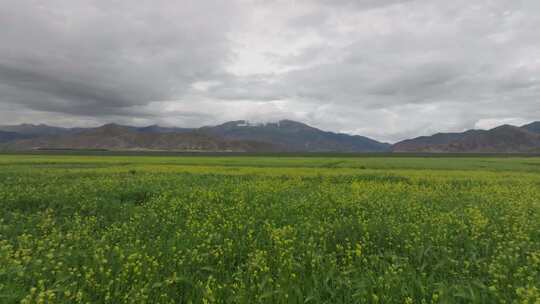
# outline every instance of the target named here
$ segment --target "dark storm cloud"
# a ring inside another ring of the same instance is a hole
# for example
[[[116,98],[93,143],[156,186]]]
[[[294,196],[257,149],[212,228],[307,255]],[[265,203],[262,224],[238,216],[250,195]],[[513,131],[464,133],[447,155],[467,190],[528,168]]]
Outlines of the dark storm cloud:
[[[153,1],[139,1],[135,5],[130,1],[101,2],[97,1],[17,1],[1,2],[0,35],[2,42],[0,49],[0,81],[9,91],[25,92],[19,97],[9,94],[13,99],[6,98],[7,93],[0,97],[5,102],[23,103],[32,109],[94,115],[113,110],[118,111],[127,106],[146,104],[151,101],[177,98],[181,96],[193,81],[219,71],[229,55],[225,34],[231,23],[228,11],[232,6],[219,1],[189,2]]]
[[[100,123],[111,120],[141,124],[152,123],[198,125],[232,119],[299,119],[322,128],[366,135],[392,141],[406,137],[438,131],[453,131],[505,122],[516,123],[540,119],[540,43],[537,38],[540,25],[540,2],[533,0],[508,1],[504,0],[454,1],[412,0],[327,0],[269,1],[247,0],[225,1],[129,1],[5,0],[0,2],[0,120],[11,122],[38,120],[51,123],[62,117],[66,123]]]

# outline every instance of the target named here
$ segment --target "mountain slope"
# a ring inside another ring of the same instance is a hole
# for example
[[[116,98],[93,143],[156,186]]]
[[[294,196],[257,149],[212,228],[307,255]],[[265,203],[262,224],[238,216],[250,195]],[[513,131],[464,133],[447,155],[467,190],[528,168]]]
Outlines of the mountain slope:
[[[248,140],[259,141],[271,144],[278,147],[284,151],[335,152],[375,152],[386,151],[390,148],[390,144],[381,143],[363,136],[356,136],[323,131],[305,124],[289,120],[283,120],[275,123],[259,124],[250,124],[249,122],[240,120],[225,123],[217,126],[200,128],[198,131],[220,137],[227,140]]]
[[[523,152],[534,152],[540,150],[540,134],[534,133],[522,128],[508,125],[504,125],[488,130],[471,130],[461,133],[441,133],[430,136],[417,138],[396,143],[391,149],[395,152],[467,152],[490,153]]]
[[[431,136],[423,136],[411,139],[404,140],[393,145],[392,148],[393,151],[402,152],[408,152],[429,150],[433,146],[443,145],[460,139],[464,137],[466,133],[438,133]]]
[[[220,125],[198,128],[186,128],[164,127],[153,125],[145,127],[124,126],[115,124],[110,124],[95,128],[66,128],[27,124],[0,127],[0,149],[7,150],[56,149],[83,149],[204,151],[267,152],[382,152],[386,151],[403,152],[474,152],[478,153],[489,152],[497,153],[514,152],[540,152],[540,122],[535,122],[519,127],[505,125],[489,130],[471,130],[461,133],[438,133],[431,136],[424,136],[402,141],[392,146],[361,136],[336,133],[323,131],[299,122],[283,120],[275,123],[255,124],[244,121],[232,121]]]
[[[0,131],[0,143],[3,143],[18,140],[28,138],[30,137],[27,135],[22,134],[14,132],[2,131]]]
[[[244,141],[226,141],[204,134],[195,132],[173,133],[162,133],[140,132],[129,127],[112,124],[108,124],[98,128],[88,129],[81,131],[76,134],[72,134],[56,136],[50,136],[28,139],[5,144],[3,148],[11,150],[50,149],[96,149],[119,150],[164,150],[187,151],[239,151],[237,152],[265,150],[273,151],[273,147],[263,143]]]
[[[60,135],[72,133],[75,129],[64,128],[60,127],[55,127],[42,124],[37,125],[31,124],[21,124],[17,125],[12,125],[0,126],[0,131],[13,132],[20,134],[34,136],[41,136]]]
[[[136,128],[137,131],[147,133],[182,133],[195,131],[197,129],[189,128],[169,127],[164,127],[157,125],[151,125],[149,126]]]
[[[326,132],[295,121],[283,120],[277,123],[259,124],[251,124],[245,121],[236,121],[225,123],[221,125],[196,129],[182,128],[168,128],[155,125],[144,127],[123,126],[115,124],[110,124],[95,128],[84,129],[80,128],[68,129],[52,127],[41,125],[21,125],[16,128],[30,134],[36,138],[21,140],[2,145],[4,149],[18,150],[39,149],[99,149],[122,150],[171,150],[194,151],[240,151],[263,152],[370,152],[388,151],[390,144],[381,143],[366,137]]]
[[[530,132],[536,133],[540,133],[540,121],[538,121],[522,126],[521,127],[521,128],[529,131]]]

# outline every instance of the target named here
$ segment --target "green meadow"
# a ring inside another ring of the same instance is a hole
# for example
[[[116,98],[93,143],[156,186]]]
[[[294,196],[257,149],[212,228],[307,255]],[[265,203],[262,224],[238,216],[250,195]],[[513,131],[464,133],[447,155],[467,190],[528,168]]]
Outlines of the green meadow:
[[[33,154],[15,155],[3,154],[0,158],[0,303],[540,303],[540,157],[509,157],[485,156],[456,157],[296,156],[201,156]]]

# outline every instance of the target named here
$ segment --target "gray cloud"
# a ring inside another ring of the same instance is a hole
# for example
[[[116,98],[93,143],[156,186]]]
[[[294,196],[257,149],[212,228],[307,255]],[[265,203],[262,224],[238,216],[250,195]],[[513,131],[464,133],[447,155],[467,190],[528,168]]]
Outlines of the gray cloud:
[[[540,119],[540,43],[537,38],[537,30],[540,26],[540,2],[533,0],[506,1],[502,0],[458,1],[404,0],[373,1],[327,0],[275,1],[240,0],[224,1],[85,1],[54,0],[43,3],[27,0],[3,0],[0,5],[0,119],[6,123],[35,122],[78,124],[97,124],[109,121],[140,124],[158,123],[183,126],[216,123],[230,119],[270,120],[284,118],[299,119],[322,128],[371,136],[390,141],[437,131],[457,131],[471,127]]]
[[[0,31],[3,42],[0,47],[0,82],[10,87],[10,91],[24,91],[26,96],[14,96],[14,101],[1,96],[3,102],[23,103],[34,109],[83,114],[103,114],[112,109],[120,110],[125,106],[145,104],[153,100],[180,98],[193,81],[219,72],[230,55],[225,35],[232,23],[231,7],[219,1],[189,2],[178,3],[169,1],[140,1],[135,5],[130,1],[114,1],[109,6],[109,1],[49,1],[45,4],[23,0],[1,2]],[[30,91],[35,93],[34,99]]]

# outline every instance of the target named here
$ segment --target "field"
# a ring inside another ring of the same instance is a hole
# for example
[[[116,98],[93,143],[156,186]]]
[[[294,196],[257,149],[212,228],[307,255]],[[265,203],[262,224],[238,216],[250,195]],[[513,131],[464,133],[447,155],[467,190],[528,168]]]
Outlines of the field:
[[[0,303],[540,303],[540,157],[350,157],[192,156],[0,155]]]

